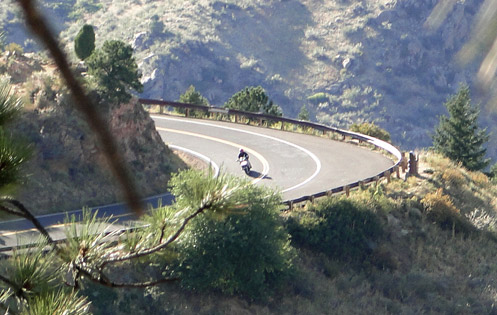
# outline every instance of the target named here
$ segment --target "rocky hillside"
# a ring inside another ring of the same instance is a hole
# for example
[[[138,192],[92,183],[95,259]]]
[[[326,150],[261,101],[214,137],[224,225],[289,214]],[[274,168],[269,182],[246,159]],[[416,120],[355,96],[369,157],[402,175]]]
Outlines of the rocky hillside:
[[[246,86],[262,85],[275,103],[281,106],[286,116],[295,117],[303,105],[308,106],[314,120],[346,128],[353,122],[374,121],[390,132],[395,143],[407,149],[432,145],[430,135],[438,121],[437,115],[446,113],[443,104],[448,96],[455,93],[462,82],[472,86],[474,103],[487,104],[491,96],[480,94],[474,83],[476,64],[461,69],[454,60],[454,56],[470,36],[474,18],[483,0],[459,1],[438,30],[432,32],[423,26],[438,0],[345,0],[323,1],[298,0],[244,1],[218,0],[182,1],[178,0],[163,2],[144,0],[91,1],[87,0],[70,1],[44,0],[43,4],[55,28],[66,41],[68,50],[72,52],[72,40],[84,22],[96,26],[97,46],[107,39],[118,39],[130,42],[135,49],[145,84],[144,97],[176,100],[192,83],[212,104],[221,105],[232,95]],[[0,20],[4,22],[9,41],[16,41],[30,49],[37,49],[33,41],[22,34],[22,20],[5,3]],[[482,124],[493,129],[495,116],[490,108],[484,108]],[[489,154],[497,159],[497,141],[494,135],[489,146]]]
[[[34,56],[4,55],[0,61],[6,74],[10,74],[17,94],[23,97],[26,107],[23,114],[12,127],[14,134],[33,146],[34,154],[27,167],[25,183],[18,192],[18,198],[37,214],[50,212],[76,209],[84,205],[93,206],[116,202],[120,200],[120,192],[104,161],[103,155],[86,123],[74,109],[71,98],[62,87],[53,66],[40,60]],[[109,125],[128,164],[142,196],[149,196],[167,191],[167,183],[171,173],[184,165],[164,144],[156,130],[154,123],[140,105],[133,102],[114,108],[102,109],[102,114],[106,115]]]

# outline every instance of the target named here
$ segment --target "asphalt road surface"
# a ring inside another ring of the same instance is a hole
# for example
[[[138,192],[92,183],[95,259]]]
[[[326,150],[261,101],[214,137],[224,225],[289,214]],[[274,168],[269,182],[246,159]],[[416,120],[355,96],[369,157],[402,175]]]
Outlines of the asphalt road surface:
[[[190,119],[168,116],[153,115],[157,128],[165,143],[189,149],[209,158],[223,171],[245,176],[236,160],[240,147],[249,153],[251,162],[253,167],[250,176],[257,184],[267,185],[282,191],[284,200],[293,199],[323,191],[374,176],[389,168],[393,165],[393,161],[378,152],[353,144],[326,139],[320,137],[251,126],[211,120]]]
[[[247,176],[236,161],[239,148],[243,148],[250,156],[250,160],[253,167],[249,177],[256,184],[270,186],[282,192],[284,200],[293,199],[327,190],[374,176],[392,166],[394,161],[379,153],[353,144],[330,140],[314,136],[219,121],[181,118],[182,117],[153,115],[157,130],[166,144],[194,155],[210,163],[216,171],[228,172],[242,176]],[[33,240],[39,234],[27,220],[14,220],[0,223],[0,250]],[[63,237],[62,223],[66,217],[66,213],[54,214],[41,216],[38,218],[56,240]],[[111,215],[123,221],[134,219],[128,213],[124,204],[114,204],[95,208],[102,215]],[[170,204],[174,198],[169,194],[165,194],[148,198],[145,202],[153,206],[161,199],[163,204]],[[81,210],[75,210],[71,214],[80,215]]]

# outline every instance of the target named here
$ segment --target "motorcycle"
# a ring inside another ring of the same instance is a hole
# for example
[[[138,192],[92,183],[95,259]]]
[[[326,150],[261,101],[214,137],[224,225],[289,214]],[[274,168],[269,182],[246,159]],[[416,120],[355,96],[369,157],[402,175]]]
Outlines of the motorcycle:
[[[241,158],[237,160],[239,162],[242,169],[247,175],[249,175],[251,170],[251,166],[248,160],[248,158],[244,157]]]

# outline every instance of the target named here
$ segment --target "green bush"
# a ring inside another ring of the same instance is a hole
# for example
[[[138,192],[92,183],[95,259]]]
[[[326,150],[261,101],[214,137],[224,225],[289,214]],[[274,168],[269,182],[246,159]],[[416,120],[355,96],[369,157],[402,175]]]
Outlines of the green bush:
[[[313,104],[316,105],[323,103],[329,102],[329,99],[326,93],[323,92],[319,92],[308,97],[307,100]]]
[[[250,87],[246,87],[242,90],[234,94],[224,105],[225,108],[265,114],[280,117],[283,115],[281,108],[273,103],[273,101],[269,98],[264,89],[260,86],[256,87],[252,86]]]
[[[381,224],[377,216],[371,212],[360,202],[342,197],[331,197],[322,202],[310,207],[307,211],[303,211],[292,214],[288,221],[287,225],[294,244],[324,253],[330,257],[343,260],[350,261],[364,258],[371,253],[371,248],[370,243],[378,238],[382,235],[383,231]]]
[[[178,263],[175,271],[180,277],[182,286],[195,291],[214,290],[230,295],[237,294],[252,300],[262,299],[268,296],[291,276],[294,251],[290,245],[289,237],[279,217],[281,198],[279,194],[262,187],[252,185],[248,181],[230,176],[226,176],[220,181],[195,171],[185,171],[172,179],[173,192],[181,206],[194,206],[189,200],[202,196],[205,188],[214,185],[226,185],[226,189],[236,188],[229,199],[238,201],[226,215],[221,215],[212,212],[208,212],[196,218],[188,225],[188,229],[179,242],[178,247]]]
[[[349,127],[351,131],[374,137],[388,142],[392,139],[389,133],[385,130],[381,128],[373,123],[369,123],[365,122],[364,123],[358,124],[353,124]]]

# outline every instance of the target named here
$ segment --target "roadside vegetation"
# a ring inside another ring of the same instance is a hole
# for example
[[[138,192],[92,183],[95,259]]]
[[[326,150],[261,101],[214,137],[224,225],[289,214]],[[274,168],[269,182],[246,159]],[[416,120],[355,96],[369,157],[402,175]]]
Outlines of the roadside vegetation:
[[[94,309],[104,313],[112,310],[118,315],[130,310],[142,314],[161,311],[182,314],[208,314],[215,312],[222,314],[252,312],[267,314],[292,313],[355,313],[363,311],[385,313],[467,313],[484,314],[494,312],[496,274],[493,261],[496,253],[497,188],[486,175],[480,172],[471,172],[434,152],[422,152],[421,157],[423,171],[420,176],[394,180],[390,184],[366,187],[352,192],[350,197],[338,196],[323,199],[290,212],[284,211],[278,215],[281,226],[290,236],[292,268],[275,283],[271,281],[251,288],[264,295],[264,300],[240,290],[227,290],[239,276],[245,275],[244,268],[249,266],[247,259],[242,259],[238,268],[232,269],[234,261],[262,248],[257,245],[261,238],[252,246],[246,247],[252,241],[235,231],[242,231],[247,223],[238,209],[227,217],[218,218],[211,222],[201,219],[190,227],[201,225],[200,233],[207,233],[204,237],[210,242],[198,242],[196,250],[206,253],[197,257],[190,270],[197,275],[185,283],[180,282],[146,289],[112,290],[91,285],[85,292],[92,301]],[[127,277],[135,277],[143,272],[163,264],[163,259],[141,268],[131,268]],[[231,273],[232,284],[227,278],[219,283],[204,278],[226,274]],[[169,252],[163,256],[173,262],[182,256]],[[190,281],[200,281],[201,288],[192,286]],[[227,236],[219,244],[218,233]],[[213,234],[208,236],[207,226],[212,227]],[[244,254],[240,256],[237,248],[244,248]],[[212,248],[216,253],[210,258],[208,254]],[[269,251],[257,254],[267,258]],[[189,235],[185,240],[187,244],[193,242]],[[281,249],[288,248],[288,244],[283,241]],[[219,224],[224,227],[219,231],[214,227]],[[265,224],[265,218],[255,225]],[[199,176],[196,172],[186,176]],[[242,225],[235,229],[235,222]]]
[[[82,222],[77,225],[74,217],[68,218],[65,241],[56,244],[23,204],[15,200],[9,189],[0,190],[0,211],[30,219],[40,233],[39,245],[31,249],[14,251],[11,257],[0,261],[0,309],[6,313],[33,314],[144,314],[167,313],[187,314],[280,313],[381,313],[486,314],[495,312],[497,293],[497,269],[494,264],[497,251],[497,190],[494,167],[488,175],[480,171],[484,167],[480,147],[487,137],[476,128],[476,116],[470,110],[472,136],[479,136],[468,149],[478,153],[462,161],[462,154],[452,155],[436,146],[434,151],[421,152],[420,175],[360,188],[349,196],[338,195],[304,204],[291,212],[281,206],[281,196],[271,189],[252,185],[246,180],[223,174],[215,179],[212,174],[189,170],[178,173],[169,183],[176,200],[172,206],[158,207],[143,218],[147,225],[121,233],[107,233],[111,220],[98,221],[96,215],[86,211]],[[88,57],[103,61],[114,49],[128,62],[124,77],[133,79],[118,86],[102,85],[101,96],[111,91],[108,101],[118,103],[127,101],[129,89],[139,89],[136,65],[126,44],[115,41],[104,43],[104,49]],[[12,150],[17,139],[0,140],[2,174],[10,175],[0,179],[1,189],[19,183],[19,168],[27,157],[26,150]],[[11,121],[11,112],[19,111],[20,99],[11,97],[9,88],[0,88],[0,120],[3,132],[2,112]],[[276,109],[263,92],[256,88],[256,99],[262,100],[260,109]],[[372,133],[379,130],[370,125],[361,125]],[[453,115],[447,120],[441,119],[440,133],[445,122],[452,121]],[[449,134],[443,140],[454,141],[454,136]],[[97,72],[89,72],[93,78],[98,78]]]

